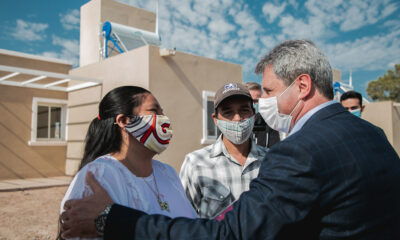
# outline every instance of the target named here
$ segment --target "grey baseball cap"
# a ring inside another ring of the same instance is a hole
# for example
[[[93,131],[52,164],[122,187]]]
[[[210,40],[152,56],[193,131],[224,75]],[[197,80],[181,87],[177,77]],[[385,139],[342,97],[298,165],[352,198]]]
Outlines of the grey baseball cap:
[[[214,102],[214,109],[218,109],[217,108],[222,101],[229,97],[234,96],[243,96],[248,97],[252,102],[252,98],[250,93],[246,86],[242,84],[238,83],[228,83],[218,89],[215,95]]]

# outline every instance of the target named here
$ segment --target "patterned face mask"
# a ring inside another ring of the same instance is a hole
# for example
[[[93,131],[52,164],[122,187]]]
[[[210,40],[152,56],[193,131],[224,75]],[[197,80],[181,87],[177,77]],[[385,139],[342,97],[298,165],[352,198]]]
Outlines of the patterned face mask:
[[[249,118],[241,121],[226,121],[217,119],[217,125],[218,129],[222,132],[223,136],[225,137],[231,142],[235,144],[241,144],[247,140],[250,136],[252,132],[252,130],[254,126],[254,116],[253,116]]]
[[[167,148],[172,137],[172,129],[170,129],[170,122],[167,116],[161,115],[145,115],[143,116],[134,116],[126,126],[125,129],[129,133],[134,137],[147,148],[152,151],[157,153],[161,153]]]

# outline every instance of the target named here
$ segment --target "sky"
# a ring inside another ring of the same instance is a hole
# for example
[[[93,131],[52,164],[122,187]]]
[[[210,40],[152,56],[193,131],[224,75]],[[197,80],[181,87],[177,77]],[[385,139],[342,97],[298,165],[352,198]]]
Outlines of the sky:
[[[163,47],[174,48],[179,51],[239,64],[243,70],[243,82],[255,81],[260,83],[262,78],[254,73],[254,68],[258,61],[276,45],[285,40],[292,39],[310,39],[326,54],[333,68],[341,70],[341,80],[347,84],[351,70],[354,89],[367,98],[366,90],[368,82],[376,80],[390,69],[394,69],[394,64],[400,64],[400,1],[396,0],[308,0],[304,1],[284,0],[261,1],[257,0],[159,0],[159,29]],[[80,6],[90,0],[0,0],[0,48],[61,59],[69,61],[78,67],[79,57],[79,38]],[[118,1],[154,12],[156,11],[156,0],[118,0]]]

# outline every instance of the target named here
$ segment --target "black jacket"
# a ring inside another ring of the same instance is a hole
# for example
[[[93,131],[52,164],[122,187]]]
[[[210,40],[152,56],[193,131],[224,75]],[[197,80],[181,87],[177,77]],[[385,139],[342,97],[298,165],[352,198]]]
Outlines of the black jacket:
[[[280,141],[280,139],[279,132],[269,127],[264,120],[260,114],[261,113],[257,113],[255,117],[255,121],[253,131],[253,139],[255,140],[256,144],[261,146],[270,148],[271,147],[275,144]]]

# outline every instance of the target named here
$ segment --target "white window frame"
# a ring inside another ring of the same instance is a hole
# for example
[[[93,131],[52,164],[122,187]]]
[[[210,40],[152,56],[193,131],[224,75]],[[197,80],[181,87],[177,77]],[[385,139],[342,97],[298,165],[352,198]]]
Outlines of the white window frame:
[[[207,91],[203,91],[202,94],[202,98],[203,102],[202,104],[203,120],[202,124],[203,136],[201,140],[201,144],[213,144],[217,140],[217,136],[210,136],[206,133],[208,133],[207,128],[208,119],[206,118],[210,117],[210,118],[212,117],[207,115],[208,111],[207,107],[208,105],[207,103],[210,98],[214,98],[215,96],[215,92]],[[215,125],[215,131],[217,134],[217,129]]]
[[[67,112],[67,100],[58,99],[44,98],[33,97],[32,106],[32,115],[31,136],[31,140],[27,142],[29,146],[62,146],[67,144],[66,142],[67,124],[66,126]],[[51,139],[42,140],[37,138],[37,122],[38,106],[40,105],[44,106],[57,107],[61,107],[61,127],[60,132],[61,136],[61,140]]]

